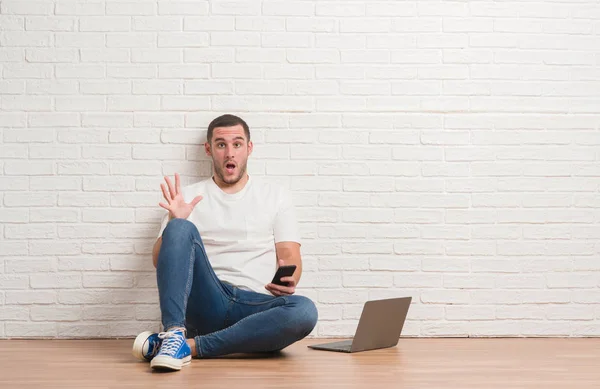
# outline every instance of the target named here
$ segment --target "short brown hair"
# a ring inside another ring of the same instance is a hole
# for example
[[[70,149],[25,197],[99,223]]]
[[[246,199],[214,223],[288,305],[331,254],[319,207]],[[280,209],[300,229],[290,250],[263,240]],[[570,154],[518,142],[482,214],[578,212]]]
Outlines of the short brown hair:
[[[208,127],[207,138],[208,143],[210,143],[212,139],[214,129],[218,127],[232,127],[240,124],[243,128],[248,141],[250,141],[250,132],[249,128],[247,124],[244,120],[237,116],[230,114],[224,114],[212,120]]]

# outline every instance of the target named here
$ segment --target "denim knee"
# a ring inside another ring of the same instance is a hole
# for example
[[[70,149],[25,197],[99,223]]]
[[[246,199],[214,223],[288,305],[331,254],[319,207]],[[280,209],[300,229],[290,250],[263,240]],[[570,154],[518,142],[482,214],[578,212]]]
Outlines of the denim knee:
[[[179,239],[191,237],[194,238],[199,238],[199,233],[195,225],[191,222],[185,219],[179,218],[175,218],[169,221],[162,235],[163,241],[167,239],[173,239],[171,238]]]
[[[313,301],[304,296],[294,295],[289,297],[296,305],[295,318],[296,329],[302,338],[310,334],[317,324],[318,318],[318,311]]]

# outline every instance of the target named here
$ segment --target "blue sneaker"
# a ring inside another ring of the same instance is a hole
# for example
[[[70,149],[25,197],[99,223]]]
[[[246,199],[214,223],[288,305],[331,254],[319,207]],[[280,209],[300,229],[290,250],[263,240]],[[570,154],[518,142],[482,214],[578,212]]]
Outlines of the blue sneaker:
[[[166,332],[161,332],[157,337],[163,341],[158,352],[151,361],[151,367],[156,369],[173,370],[181,370],[182,367],[188,365],[191,361],[191,348],[186,342],[185,331],[182,329],[173,329]]]
[[[157,353],[163,340],[159,338],[158,333],[154,333],[149,331],[146,331],[139,334],[136,338],[133,345],[132,352],[133,356],[143,361],[150,362]]]

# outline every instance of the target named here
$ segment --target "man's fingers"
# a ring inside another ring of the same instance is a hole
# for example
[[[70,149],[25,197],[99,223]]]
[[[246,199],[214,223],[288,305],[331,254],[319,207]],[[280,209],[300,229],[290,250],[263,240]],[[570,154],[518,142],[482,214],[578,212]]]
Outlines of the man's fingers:
[[[179,194],[181,190],[180,179],[179,174],[177,173],[175,173],[175,195]]]
[[[169,203],[171,202],[171,198],[169,194],[168,195],[166,187],[165,185],[161,183],[161,188],[163,195],[165,199]]]
[[[170,197],[172,200],[175,196],[175,189],[174,189],[170,179],[167,175],[165,178],[165,180],[167,183],[169,191]]]
[[[292,287],[288,287],[270,283],[270,284],[267,285],[269,291],[278,293],[281,295],[289,295],[294,293],[295,291],[295,287],[291,286]]]
[[[289,283],[288,287],[295,286],[295,279],[291,276],[287,277],[282,277],[280,280],[283,282]]]
[[[169,211],[171,211],[170,206],[166,204],[161,202],[160,204],[159,202],[159,206],[160,206]]]
[[[203,196],[198,196],[194,198],[190,204],[191,204],[193,208],[194,207],[203,199]]]

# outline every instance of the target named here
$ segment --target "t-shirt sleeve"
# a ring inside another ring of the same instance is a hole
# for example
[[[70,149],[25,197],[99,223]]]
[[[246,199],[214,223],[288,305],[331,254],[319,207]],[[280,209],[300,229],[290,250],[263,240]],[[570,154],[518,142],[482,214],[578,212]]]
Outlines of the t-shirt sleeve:
[[[275,243],[286,241],[291,241],[301,243],[299,233],[298,224],[295,211],[292,200],[291,193],[282,187],[278,210],[275,217],[274,228],[274,237]]]
[[[169,212],[167,211],[166,211],[162,218],[161,223],[160,229],[158,234],[156,238],[158,240],[159,237],[161,237],[168,223],[169,216]]]

